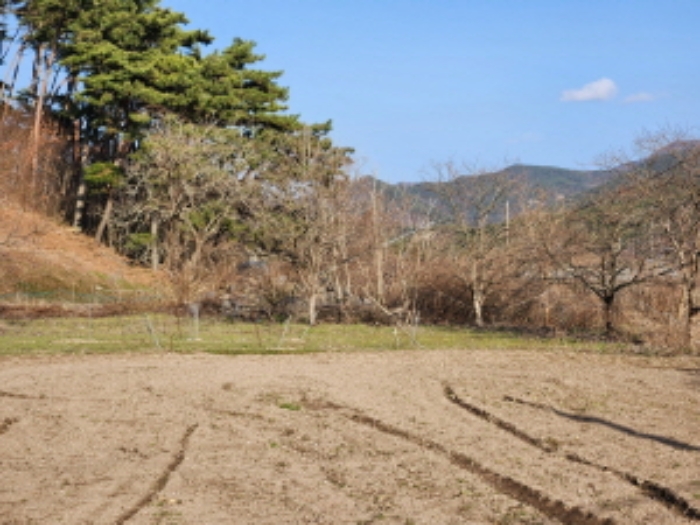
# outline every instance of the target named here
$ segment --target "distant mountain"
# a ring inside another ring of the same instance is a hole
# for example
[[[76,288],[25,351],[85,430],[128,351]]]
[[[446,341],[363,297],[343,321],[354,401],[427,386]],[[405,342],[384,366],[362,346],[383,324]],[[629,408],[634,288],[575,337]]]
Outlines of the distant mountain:
[[[497,172],[458,176],[450,180],[392,184],[368,177],[368,182],[404,208],[408,207],[419,215],[423,214],[429,222],[449,222],[455,219],[455,211],[473,222],[472,212],[479,200],[503,187],[509,187],[507,198],[508,205],[498,206],[488,218],[490,222],[504,221],[507,207],[512,218],[525,207],[533,204],[548,205],[574,203],[614,189],[624,182],[627,174],[631,172],[662,173],[672,168],[686,157],[695,158],[700,154],[700,140],[684,140],[670,143],[641,159],[622,163],[609,170],[575,170],[549,166],[515,164]]]
[[[528,188],[542,190],[556,198],[570,198],[589,191],[609,182],[614,175],[613,171],[605,170],[582,171],[546,166],[538,166],[516,164],[502,171],[514,178],[519,178]]]
[[[548,166],[516,164],[497,172],[476,175],[472,176],[468,175],[460,176],[453,180],[436,184],[452,185],[471,185],[477,182],[481,185],[488,185],[490,181],[495,181],[503,178],[515,182],[532,190],[541,190],[555,198],[568,198],[588,191],[608,182],[614,174],[607,170],[581,171]],[[418,195],[422,194],[426,189],[433,187],[436,183],[432,182],[422,182],[410,184],[398,184],[403,188]]]
[[[615,172],[607,170],[597,170],[589,171],[565,169],[556,167],[515,164],[497,172],[474,175],[459,176],[447,181],[391,184],[380,181],[375,181],[377,188],[381,190],[391,199],[397,199],[403,196],[412,198],[416,210],[430,210],[439,216],[448,208],[447,201],[450,197],[464,203],[464,209],[468,208],[477,195],[487,193],[500,185],[507,184],[510,188],[511,214],[516,215],[523,204],[535,200],[552,204],[558,202],[574,200],[597,188],[608,185],[615,176]],[[502,220],[504,210],[500,210],[490,219],[494,221]]]

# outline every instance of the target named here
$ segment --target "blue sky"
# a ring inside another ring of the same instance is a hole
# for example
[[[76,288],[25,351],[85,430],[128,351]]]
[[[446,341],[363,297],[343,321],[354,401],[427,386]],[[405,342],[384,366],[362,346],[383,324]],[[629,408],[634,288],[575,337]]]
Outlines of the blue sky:
[[[700,0],[206,0],[161,0],[162,5],[185,13],[194,27],[208,30],[216,39],[213,48],[227,46],[235,36],[255,41],[266,58],[257,68],[284,71],[279,84],[290,88],[289,109],[308,122],[333,120],[333,138],[338,145],[355,147],[359,170],[391,182],[430,180],[432,164],[453,161],[492,170],[517,162],[580,169],[591,168],[601,155],[630,147],[639,134],[674,126],[698,136],[700,81]]]

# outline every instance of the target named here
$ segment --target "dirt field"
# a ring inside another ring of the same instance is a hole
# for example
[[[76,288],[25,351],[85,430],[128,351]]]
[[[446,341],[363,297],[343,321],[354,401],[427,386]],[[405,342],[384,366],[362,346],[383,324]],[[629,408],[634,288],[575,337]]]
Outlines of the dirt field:
[[[404,352],[235,357],[167,354],[0,359],[0,524],[203,524],[358,523],[433,524],[494,523],[649,524],[692,523],[700,520],[700,358],[657,358],[523,352]]]

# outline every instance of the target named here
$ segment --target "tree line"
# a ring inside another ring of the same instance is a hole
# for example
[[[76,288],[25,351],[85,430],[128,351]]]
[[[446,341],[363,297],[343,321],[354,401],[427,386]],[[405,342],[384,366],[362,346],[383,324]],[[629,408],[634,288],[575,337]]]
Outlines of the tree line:
[[[697,292],[700,246],[700,149],[696,142],[663,133],[641,137],[635,156],[611,156],[606,167],[617,174],[610,184],[573,201],[559,202],[509,176],[483,173],[471,167],[448,162],[434,165],[432,195],[421,199],[384,189],[375,179],[353,175],[352,150],[332,143],[330,122],[306,123],[287,108],[288,89],[278,84],[282,72],[260,70],[254,42],[238,39],[218,51],[205,52],[214,39],[206,30],[188,29],[186,15],[163,7],[155,0],[0,0],[0,188],[4,199],[56,216],[168,278],[174,295],[181,303],[224,294],[229,302],[250,303],[270,317],[300,316],[314,324],[321,318],[407,323],[430,322],[512,326],[551,330],[599,330],[610,336],[633,332],[642,337],[689,348],[700,304]],[[471,175],[468,185],[446,184],[462,175]]]
[[[186,15],[161,7],[158,0],[3,0],[0,4],[0,63],[4,71],[0,92],[4,136],[17,129],[29,132],[21,141],[6,141],[5,147],[24,156],[19,176],[31,202],[55,173],[44,173],[52,167],[41,164],[47,148],[60,148],[51,160],[62,165],[59,186],[43,191],[75,226],[93,233],[100,242],[105,239],[120,186],[126,183],[128,158],[142,148],[148,133],[158,128],[162,120],[174,116],[190,124],[229,130],[229,135],[238,134],[237,141],[260,145],[270,156],[287,154],[283,139],[312,130],[312,138],[328,149],[335,149],[329,138],[330,122],[309,125],[287,111],[288,90],[277,83],[281,73],[254,68],[265,56],[255,53],[255,42],[238,39],[220,50],[205,54],[205,48],[214,41],[207,31],[186,29]],[[266,175],[262,157],[260,165],[249,168],[260,179]],[[338,159],[347,150],[338,149]]]

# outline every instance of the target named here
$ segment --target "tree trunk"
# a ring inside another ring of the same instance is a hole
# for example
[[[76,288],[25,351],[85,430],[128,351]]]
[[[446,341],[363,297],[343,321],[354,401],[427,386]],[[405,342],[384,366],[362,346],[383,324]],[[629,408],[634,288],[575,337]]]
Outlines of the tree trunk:
[[[44,54],[44,45],[40,45],[36,51],[36,55],[34,67],[34,73],[35,78],[32,82],[36,84],[34,115],[31,137],[30,162],[30,185],[28,195],[32,207],[36,208],[40,203],[35,202],[38,196],[39,152],[41,148],[41,131],[45,99],[48,87],[48,78],[51,66],[50,61]]]
[[[480,328],[484,326],[483,313],[483,304],[484,306],[483,296],[475,291],[473,301],[473,306],[475,314],[475,322],[476,326]]]
[[[158,271],[160,254],[159,255],[158,232],[158,220],[155,218],[151,218],[151,267],[154,272]]]
[[[109,222],[113,208],[114,202],[113,196],[111,190],[109,193],[107,202],[104,209],[103,214],[98,227],[95,235],[95,239],[98,243],[102,242],[103,236]]]
[[[382,304],[384,304],[384,293],[385,289],[384,278],[384,248],[381,241],[380,228],[379,206],[378,199],[378,193],[375,185],[372,192],[372,212],[373,232],[375,273],[376,299]]]
[[[479,262],[475,260],[472,263],[471,273],[472,291],[472,303],[474,310],[476,327],[484,327],[483,308],[485,301],[485,292],[481,277]]]
[[[73,221],[73,227],[77,229],[81,229],[82,220],[84,212],[86,201],[86,196],[87,188],[82,176],[82,168],[81,173],[76,194],[76,200]]]
[[[603,306],[603,311],[604,333],[606,337],[610,337],[614,335],[616,331],[614,324],[614,303],[615,295],[607,296],[602,298]]]
[[[309,323],[311,326],[315,326],[317,322],[317,300],[318,296],[315,290],[310,294],[308,308]]]
[[[693,345],[693,339],[692,335],[694,313],[695,310],[693,296],[694,286],[692,281],[686,280],[683,284],[682,295],[679,307],[679,318],[682,323],[681,341],[680,342],[683,347],[687,349],[691,348]]]

